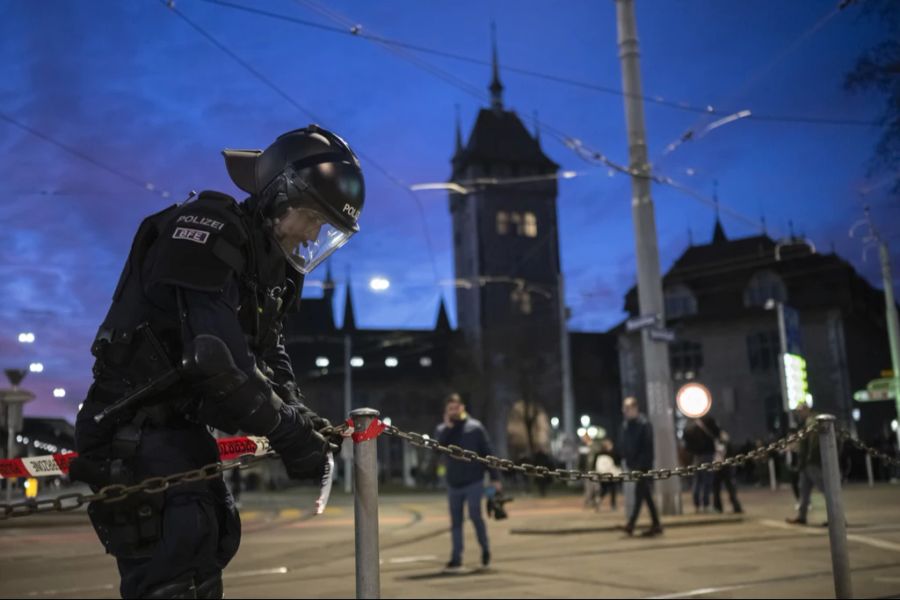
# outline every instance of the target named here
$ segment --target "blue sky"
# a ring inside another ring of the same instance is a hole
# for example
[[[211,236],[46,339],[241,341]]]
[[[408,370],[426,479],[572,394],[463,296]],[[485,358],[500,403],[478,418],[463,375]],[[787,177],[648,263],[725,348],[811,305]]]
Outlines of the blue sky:
[[[282,132],[310,122],[298,103],[378,164],[366,163],[368,198],[359,235],[332,260],[339,284],[352,272],[358,324],[372,327],[428,327],[433,321],[441,294],[453,308],[453,290],[441,282],[452,277],[451,231],[445,194],[422,191],[418,203],[400,184],[446,181],[453,147],[455,105],[459,105],[465,135],[485,101],[427,72],[437,69],[485,95],[491,74],[486,66],[415,53],[396,53],[369,41],[252,14],[201,0],[177,0],[176,8],[291,97],[293,104],[275,93],[160,2],[56,2],[51,11],[42,5],[2,0],[0,10],[0,113],[132,179],[124,179],[0,118],[0,216],[5,227],[0,253],[0,355],[4,368],[41,360],[47,368],[26,380],[39,397],[28,413],[71,415],[90,382],[89,344],[104,312],[136,226],[145,215],[183,198],[190,189],[216,189],[237,194],[222,166],[220,149],[264,147]],[[697,105],[767,114],[875,121],[882,110],[882,98],[845,93],[840,84],[860,52],[884,33],[877,24],[860,19],[857,6],[836,13],[834,1],[810,1],[639,0],[637,13],[645,94]],[[326,25],[361,24],[364,32],[481,59],[490,58],[490,21],[496,21],[505,102],[531,126],[532,115],[624,164],[627,159],[622,97],[512,73],[503,64],[619,89],[614,3],[610,0],[329,2],[274,0],[253,6]],[[662,156],[665,147],[689,129],[712,123],[714,118],[647,103],[648,145],[656,169],[711,198],[716,180],[727,234],[737,237],[758,233],[753,223],[765,214],[771,236],[787,235],[789,221],[824,250],[834,249],[879,283],[874,253],[864,264],[860,242],[847,236],[849,228],[861,215],[860,190],[873,188],[866,197],[886,236],[900,234],[898,207],[879,178],[867,178],[867,162],[878,135],[877,128],[740,120]],[[583,161],[545,130],[542,135],[546,153],[557,163],[584,175],[560,183],[559,209],[563,265],[574,330],[603,331],[621,320],[623,295],[635,280],[629,180]],[[686,247],[690,228],[697,243],[710,238],[714,217],[711,207],[669,186],[654,187],[662,264],[666,269]],[[374,274],[391,278],[391,290],[376,296],[364,285]],[[34,330],[37,343],[19,346],[16,333]],[[50,397],[57,385],[69,390],[65,400]],[[155,191],[141,189],[140,182],[153,183]]]

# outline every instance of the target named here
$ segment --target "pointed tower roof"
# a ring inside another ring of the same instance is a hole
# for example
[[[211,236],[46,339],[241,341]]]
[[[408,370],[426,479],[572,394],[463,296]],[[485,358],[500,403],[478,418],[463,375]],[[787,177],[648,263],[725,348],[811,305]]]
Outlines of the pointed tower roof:
[[[499,74],[499,68],[497,47],[496,38],[496,24],[492,21],[491,25],[492,41],[492,62],[493,74],[492,81],[489,87],[491,94],[491,104],[492,108],[498,111],[503,109],[502,95],[504,87],[500,81]]]
[[[714,183],[714,192],[715,214],[715,223],[712,241],[713,244],[729,241],[725,233],[720,220],[720,216],[718,192],[717,193],[718,184],[717,179]]]
[[[441,296],[439,305],[439,309],[436,322],[435,329],[437,331],[448,331],[451,329],[449,321],[443,296]]]
[[[352,298],[352,287],[349,275],[348,275],[345,294],[344,316],[342,326],[342,331],[352,331],[356,330],[355,313]]]
[[[464,148],[462,135],[461,128],[460,105],[456,103],[455,108],[456,119],[455,126],[455,147],[454,156],[458,156],[462,152]]]

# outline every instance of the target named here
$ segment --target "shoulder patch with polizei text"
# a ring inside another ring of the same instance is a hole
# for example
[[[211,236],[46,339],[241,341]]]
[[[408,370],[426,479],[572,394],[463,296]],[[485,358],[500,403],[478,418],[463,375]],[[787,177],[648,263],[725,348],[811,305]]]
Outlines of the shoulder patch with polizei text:
[[[209,232],[195,229],[181,227],[177,227],[174,232],[172,238],[175,239],[182,239],[192,241],[201,244],[206,244],[209,237]]]

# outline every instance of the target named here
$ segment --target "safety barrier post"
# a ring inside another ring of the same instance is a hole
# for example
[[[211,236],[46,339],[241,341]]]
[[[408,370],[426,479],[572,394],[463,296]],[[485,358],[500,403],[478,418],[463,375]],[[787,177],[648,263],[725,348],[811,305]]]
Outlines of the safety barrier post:
[[[378,514],[378,485],[377,438],[360,441],[354,440],[353,455],[356,576],[356,599],[380,599],[380,568]],[[372,422],[378,418],[380,414],[376,409],[361,408],[352,411],[350,415],[356,432],[366,431]]]
[[[822,472],[828,520],[830,546],[835,590],[835,597],[841,599],[853,598],[852,592],[846,528],[846,520],[841,495],[841,478],[837,442],[835,430],[835,417],[831,415],[822,415],[817,417],[818,432],[822,464]]]
[[[867,474],[868,486],[870,488],[874,487],[874,477],[872,459],[871,455],[867,452],[865,455],[865,461]]]

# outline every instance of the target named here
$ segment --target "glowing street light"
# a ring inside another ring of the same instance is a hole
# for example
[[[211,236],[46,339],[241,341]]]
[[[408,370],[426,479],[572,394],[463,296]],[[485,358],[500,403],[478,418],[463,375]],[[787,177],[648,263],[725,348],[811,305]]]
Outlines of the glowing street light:
[[[390,368],[394,368],[398,366],[399,362],[397,358],[392,356],[385,358],[384,362],[386,366]]]
[[[18,334],[18,341],[21,343],[34,343],[35,339],[35,334],[30,332],[24,332]]]
[[[552,428],[556,429],[559,427],[560,423],[560,419],[557,417],[552,417],[550,422]]]
[[[370,288],[374,291],[379,292],[387,290],[390,286],[390,281],[383,277],[374,277],[369,281]]]
[[[36,363],[31,363],[29,366],[29,371],[33,373],[39,373],[43,372],[44,368],[43,364],[39,362],[34,362]]]
[[[55,388],[53,391],[53,396],[56,398],[64,398],[66,395],[66,390],[63,388]]]
[[[587,428],[590,424],[591,420],[590,416],[585,414],[580,417],[580,422],[582,426],[582,427]]]
[[[363,357],[355,356],[350,359],[350,363],[352,367],[358,368],[364,366],[364,361]]]
[[[315,363],[317,367],[321,368],[325,368],[329,366],[330,362],[328,358],[326,357],[321,357],[321,356],[316,358]]]

